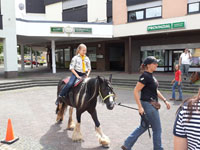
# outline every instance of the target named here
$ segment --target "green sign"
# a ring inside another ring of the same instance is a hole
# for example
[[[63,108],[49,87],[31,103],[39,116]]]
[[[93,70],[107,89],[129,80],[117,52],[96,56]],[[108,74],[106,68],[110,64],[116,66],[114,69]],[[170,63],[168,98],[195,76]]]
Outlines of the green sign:
[[[184,28],[185,26],[185,22],[175,22],[177,23],[173,23],[173,28]]]
[[[147,27],[147,31],[163,30],[170,29],[171,29],[171,24],[169,23],[165,24],[153,25],[151,25]]]
[[[147,31],[151,31],[162,30],[167,30],[171,29],[184,28],[185,26],[185,22],[176,22],[174,23],[161,24],[157,25],[151,25],[147,27]]]
[[[63,33],[64,31],[63,32],[63,27],[51,27],[51,32]]]
[[[74,32],[77,33],[92,33],[92,28],[74,28]]]

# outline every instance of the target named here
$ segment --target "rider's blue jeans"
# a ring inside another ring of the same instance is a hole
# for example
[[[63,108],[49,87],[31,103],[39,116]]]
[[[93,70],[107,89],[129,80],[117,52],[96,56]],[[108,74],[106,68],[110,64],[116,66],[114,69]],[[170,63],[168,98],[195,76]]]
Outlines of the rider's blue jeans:
[[[147,120],[148,120],[152,127],[153,135],[153,150],[163,150],[161,139],[161,124],[158,110],[153,107],[150,103],[145,101],[141,101],[141,103],[144,109],[146,116]],[[126,140],[125,139],[124,146],[128,149],[126,150],[131,150],[133,146],[139,137],[147,130],[147,125],[145,128],[145,126],[140,124],[140,126],[132,132]]]
[[[174,98],[174,100],[176,96],[175,95],[175,90],[177,86],[178,86],[179,95],[179,99],[182,99],[182,94],[181,83],[179,86],[178,83],[178,81],[175,81],[172,87],[172,98]]]
[[[64,86],[59,95],[59,96],[63,97],[64,96],[68,93],[70,89],[74,84],[77,78],[72,72],[72,76],[70,78],[69,82]],[[86,74],[84,73],[78,72],[76,71],[79,76],[83,76]]]

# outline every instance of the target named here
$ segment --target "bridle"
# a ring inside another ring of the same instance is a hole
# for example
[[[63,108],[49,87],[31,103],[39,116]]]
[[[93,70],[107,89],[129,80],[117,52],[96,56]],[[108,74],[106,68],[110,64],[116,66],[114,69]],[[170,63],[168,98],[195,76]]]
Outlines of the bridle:
[[[115,95],[111,86],[108,84],[108,86],[112,92],[112,94],[108,94],[107,96],[103,97],[101,91],[100,90],[100,86],[99,89],[99,94],[103,102],[107,99],[112,96],[115,97]]]
[[[99,90],[99,94],[103,102],[108,98],[112,96],[115,96],[115,94],[108,94],[107,96],[103,97],[100,91],[100,88]]]

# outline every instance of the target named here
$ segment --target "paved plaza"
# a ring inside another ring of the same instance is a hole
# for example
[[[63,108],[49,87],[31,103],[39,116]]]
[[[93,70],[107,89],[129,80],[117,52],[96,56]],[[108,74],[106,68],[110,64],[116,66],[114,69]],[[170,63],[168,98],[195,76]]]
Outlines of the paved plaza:
[[[27,89],[2,92],[0,94],[0,137],[1,139],[5,138],[7,122],[8,118],[11,118],[14,130],[15,136],[19,136],[20,140],[9,146],[0,144],[0,150],[99,150],[104,149],[99,145],[94,128],[94,124],[90,116],[87,112],[82,115],[82,119],[81,130],[84,137],[84,143],[73,143],[71,138],[72,136],[72,131],[66,131],[68,113],[66,113],[65,118],[62,124],[56,124],[55,106],[54,102],[56,98],[56,87],[52,87],[32,88]],[[111,143],[109,150],[119,150],[124,140],[139,124],[139,116],[137,111],[125,108],[119,106],[115,106],[114,110],[107,110],[106,106],[98,103],[97,107],[98,115],[103,130],[106,135],[110,137]],[[160,111],[163,131],[162,137],[165,150],[173,150],[173,140],[172,129],[176,111],[180,102],[171,102],[171,110],[167,111],[164,104],[162,102],[162,107]],[[117,101],[130,106],[137,107],[133,98],[132,89],[114,87],[118,97]],[[147,132],[139,138],[134,148],[136,150],[152,150],[152,139],[149,139]],[[164,95],[169,99],[171,93],[165,91]],[[192,95],[186,94],[185,98]],[[75,119],[75,112],[74,117]]]

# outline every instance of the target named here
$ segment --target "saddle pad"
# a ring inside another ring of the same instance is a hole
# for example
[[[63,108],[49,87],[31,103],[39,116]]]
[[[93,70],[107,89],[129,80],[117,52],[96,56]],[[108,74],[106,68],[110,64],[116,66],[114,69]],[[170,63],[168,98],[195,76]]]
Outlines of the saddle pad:
[[[81,79],[77,79],[74,84],[74,87],[78,86],[84,79],[83,78]],[[65,77],[67,78],[63,79],[63,81],[66,85],[69,81],[70,79],[70,77]]]

